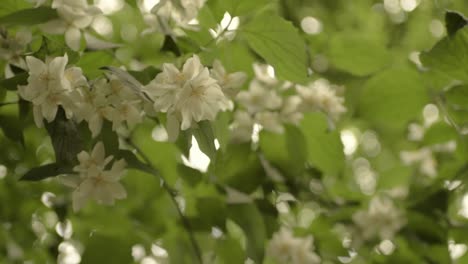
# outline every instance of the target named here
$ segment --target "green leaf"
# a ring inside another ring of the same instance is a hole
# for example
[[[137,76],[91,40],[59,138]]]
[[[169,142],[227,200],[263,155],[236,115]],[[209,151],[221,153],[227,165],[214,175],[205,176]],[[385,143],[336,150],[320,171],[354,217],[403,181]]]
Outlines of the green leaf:
[[[26,85],[27,83],[28,75],[29,77],[28,73],[24,72],[19,74],[18,74],[13,77],[6,79],[0,80],[0,88],[12,91],[16,91],[18,85]]]
[[[179,175],[181,176],[181,178],[191,186],[195,186],[202,180],[203,176],[203,175],[200,171],[190,167],[184,166],[186,165],[179,164],[177,167]]]
[[[335,34],[330,41],[329,54],[330,61],[336,68],[358,76],[366,76],[380,70],[391,62],[391,53],[384,44],[377,41],[366,35],[360,35],[353,31],[351,32],[346,32]]]
[[[437,144],[446,143],[447,141],[454,140],[458,137],[458,134],[456,130],[451,126],[445,122],[440,121],[442,122],[433,123],[426,131],[424,135],[424,139],[423,140],[424,144],[429,145]]]
[[[403,131],[409,121],[418,116],[424,105],[428,103],[429,99],[421,77],[419,73],[413,69],[408,67],[400,67],[387,70],[376,75],[369,79],[365,84],[360,98],[359,109],[359,114],[371,122],[378,128],[383,130],[388,129],[392,131]]]
[[[210,159],[211,160],[213,160],[216,154],[216,148],[214,142],[215,138],[212,125],[209,121],[202,121],[198,123],[198,128],[196,128],[192,129],[193,134],[196,139],[198,144],[201,151],[207,155]]]
[[[226,149],[229,140],[229,136],[230,132],[229,126],[232,114],[232,113],[225,111],[227,112],[222,112],[218,113],[217,118],[214,122],[213,125],[214,132],[216,136],[217,141],[218,139],[220,149],[222,150]]]
[[[223,17],[224,13],[227,12],[232,16],[230,17],[246,15],[257,11],[264,7],[272,1],[266,0],[258,0],[254,1],[250,0],[214,0],[212,1],[208,1],[207,5],[211,7],[215,17],[219,22]]]
[[[129,75],[130,74],[137,80],[142,84],[145,85],[147,84],[156,77],[157,74],[161,72],[161,70],[151,66],[150,66],[140,71],[128,71]]]
[[[152,164],[161,174],[170,186],[173,186],[179,178],[177,171],[177,166],[179,162],[181,154],[177,147],[173,143],[165,142],[158,142],[152,139],[151,133],[155,125],[151,122],[146,122],[134,128],[131,138],[135,145],[137,145],[148,158]]]
[[[422,63],[431,70],[455,80],[466,82],[468,81],[468,70],[465,65],[468,65],[468,56],[465,55],[468,53],[468,28],[464,27],[456,32],[453,36],[447,36],[437,43],[430,51],[422,53],[420,57]]]
[[[112,64],[114,60],[114,58],[112,54],[108,52],[104,51],[95,51],[91,52],[85,52],[81,57],[75,66],[82,68],[84,75],[89,79],[93,79],[103,74],[100,68],[104,66],[108,66]]]
[[[287,124],[285,127],[285,132],[287,151],[289,159],[292,161],[292,169],[297,173],[302,172],[305,167],[307,160],[308,153],[307,152],[307,147],[306,140],[301,130],[297,126]]]
[[[229,238],[224,238],[217,241],[216,245],[217,261],[216,263],[221,264],[235,264],[244,263],[246,258],[245,253],[240,244],[238,240],[228,237]]]
[[[78,61],[80,57],[79,53],[72,50],[66,45],[63,39],[58,36],[42,36],[42,43],[40,49],[31,56],[33,56],[40,59],[44,61],[47,57],[64,56],[66,53],[68,57],[68,65],[74,64]]]
[[[97,232],[90,236],[85,245],[85,251],[84,251],[81,259],[82,263],[106,263],[125,264],[132,263],[133,260],[131,252],[132,245],[135,243],[134,239],[129,239],[129,237],[119,237],[101,234]]]
[[[450,36],[454,35],[458,30],[464,27],[468,24],[467,19],[461,14],[457,12],[453,11],[447,11],[445,15],[445,17],[446,29],[449,35]]]
[[[81,137],[79,133],[77,125],[72,120],[66,119],[65,112],[60,106],[54,121],[50,123],[45,122],[45,126],[50,136],[55,153],[56,163],[62,165],[71,165],[76,163],[76,157],[79,152],[83,150],[83,145]]]
[[[48,178],[57,176],[61,174],[72,173],[72,171],[71,167],[65,167],[60,165],[56,163],[52,163],[50,164],[49,164],[34,168],[25,173],[20,179],[20,180],[25,181],[39,181]]]
[[[257,189],[257,187],[263,183],[265,176],[264,170],[256,153],[251,150],[250,144],[246,143],[244,144],[228,145],[228,146],[225,152],[219,152],[215,168],[215,174],[218,178],[220,182],[228,185],[238,190],[246,193],[250,193]]]
[[[247,255],[255,261],[255,263],[262,263],[264,255],[265,240],[267,239],[266,235],[266,231],[262,216],[256,207],[252,204],[234,204],[228,206],[228,214],[230,219],[231,219],[241,227],[245,234],[247,238]]]
[[[149,166],[138,159],[134,153],[128,150],[119,150],[117,154],[115,154],[115,155],[117,159],[124,158],[129,168],[140,170],[140,171],[145,172],[152,175],[157,175],[158,173],[157,171],[153,169]]]
[[[445,92],[444,96],[447,103],[450,107],[461,108],[468,110],[468,86],[466,85],[459,85],[451,87],[448,91]]]
[[[37,8],[33,8],[20,10],[10,14],[0,17],[0,24],[7,26],[27,26],[41,24],[54,19],[58,17],[57,11],[49,7],[39,7]]]
[[[304,116],[304,118],[301,122],[300,127],[305,138],[308,154],[308,162],[313,166],[321,170],[322,172],[330,174],[336,174],[342,171],[344,164],[344,157],[343,146],[338,131],[329,131],[327,119],[322,113],[312,113]]]
[[[299,83],[303,83],[307,81],[307,57],[305,44],[298,31],[292,24],[275,14],[266,12],[254,17],[247,25],[241,29],[242,34],[246,39],[250,47],[261,56],[270,64],[274,67],[277,75],[281,78]]]
[[[1,114],[3,115],[0,115],[0,126],[5,136],[6,136],[13,141],[21,143],[24,146],[23,123],[15,116],[5,115]]]

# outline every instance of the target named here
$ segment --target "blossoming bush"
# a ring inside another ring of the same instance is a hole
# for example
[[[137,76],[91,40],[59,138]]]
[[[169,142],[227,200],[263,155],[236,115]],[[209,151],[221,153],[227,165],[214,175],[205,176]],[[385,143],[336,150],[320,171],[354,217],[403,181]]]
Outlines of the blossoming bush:
[[[466,263],[468,259],[468,197],[465,183],[468,173],[468,73],[467,68],[468,22],[462,13],[468,13],[467,1],[377,0],[350,1],[260,0],[4,0],[0,5],[0,150],[0,263],[203,263],[225,264],[254,263],[275,264],[354,263]]]

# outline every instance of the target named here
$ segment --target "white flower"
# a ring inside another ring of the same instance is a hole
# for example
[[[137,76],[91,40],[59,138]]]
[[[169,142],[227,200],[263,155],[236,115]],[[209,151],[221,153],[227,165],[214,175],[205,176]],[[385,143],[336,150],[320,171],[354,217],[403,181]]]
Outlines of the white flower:
[[[76,166],[72,169],[79,174],[64,175],[61,179],[63,184],[75,189],[72,196],[74,212],[82,208],[89,199],[93,199],[103,204],[112,205],[116,199],[122,199],[126,198],[126,191],[119,181],[125,172],[126,162],[122,159],[114,162],[110,170],[105,169],[107,165],[113,158],[112,156],[106,157],[103,142],[98,142],[90,153],[83,151],[78,154],[79,165]]]
[[[153,32],[155,31],[160,32],[166,35],[182,35],[184,31],[174,30],[170,27],[174,23],[176,27],[185,28],[191,28],[191,21],[197,18],[198,12],[204,4],[205,0],[160,0],[151,10],[149,14],[144,4],[140,4],[140,8],[144,14],[144,21],[152,28],[145,32]]]
[[[255,123],[250,114],[244,111],[236,111],[234,114],[234,120],[230,127],[231,131],[231,136],[235,142],[247,142],[251,140],[253,129],[254,123]]]
[[[295,95],[287,97],[283,102],[283,105],[281,109],[280,115],[283,122],[291,123],[296,125],[299,124],[303,117],[303,113],[300,110],[300,105],[302,104],[302,100],[299,96]]]
[[[278,133],[283,133],[284,129],[282,124],[278,113],[276,112],[267,111],[263,111],[256,114],[255,115],[255,122],[262,126],[263,129],[273,132]]]
[[[109,80],[102,78],[92,82],[91,90],[87,87],[74,91],[73,94],[77,101],[77,106],[74,111],[77,123],[83,120],[88,121],[88,125],[93,137],[96,137],[101,131],[104,120],[112,122],[114,131],[122,132],[126,129],[125,124],[130,128],[134,127],[135,125],[143,120],[143,110],[142,102],[138,96],[128,87],[124,85],[121,81],[114,79]]]
[[[317,264],[321,262],[320,258],[314,251],[313,242],[313,238],[310,236],[302,238],[300,237],[294,237],[292,233],[288,228],[282,227],[279,231],[274,234],[270,242],[266,253],[279,263],[306,264]]]
[[[95,16],[101,13],[98,7],[89,6],[86,0],[54,0],[52,4],[52,8],[56,9],[59,16],[59,19],[52,20],[42,25],[41,29],[50,34],[65,34],[65,40],[68,46],[75,51],[79,50],[80,46],[82,31],[83,30],[90,26]]]
[[[18,31],[13,35],[9,34],[9,32],[0,29],[0,58],[6,61],[10,64],[12,64],[18,67],[25,69],[27,68],[26,64],[22,56],[24,53],[28,44],[32,41],[32,35],[30,31],[26,30],[22,30]]]
[[[113,159],[113,156],[105,157],[105,151],[104,146],[102,142],[98,142],[94,147],[91,153],[86,152],[82,151],[78,153],[77,158],[79,162],[79,165],[75,166],[73,170],[80,173],[86,173],[92,170],[103,170],[108,163]]]
[[[330,115],[335,120],[339,118],[342,113],[346,112],[346,108],[344,105],[344,98],[337,96],[336,93],[335,88],[332,87],[326,79],[320,79],[308,85],[309,86],[296,85],[296,89],[298,93],[301,97],[303,101],[302,107],[303,107],[305,111],[321,110]]]
[[[186,83],[178,95],[178,99],[174,109],[182,115],[181,129],[185,130],[192,126],[192,122],[194,121],[198,122],[202,120],[214,120],[218,111],[227,109],[229,105],[228,101],[218,84],[217,81],[209,76],[209,72],[207,68],[204,68],[197,76]]]
[[[437,173],[437,161],[434,156],[432,150],[426,147],[413,151],[400,151],[400,158],[403,162],[403,163],[408,165],[413,164],[419,164],[419,171],[424,174],[431,177],[436,177]]]
[[[316,253],[312,251],[314,249],[313,244],[313,238],[310,236],[301,239],[293,249],[292,258],[292,263],[297,264],[316,264],[321,263],[321,259]]]
[[[204,67],[197,56],[195,55],[186,61],[181,72],[173,64],[164,64],[162,72],[156,76],[154,80],[144,88],[145,92],[153,99],[155,111],[166,112],[168,115],[168,132],[175,133],[172,128],[179,127],[183,130],[190,128],[194,122],[198,122],[204,120],[214,120],[218,112],[229,108],[229,101],[222,91],[217,81],[210,76],[208,68]],[[169,138],[174,138],[171,134]]]
[[[215,60],[213,63],[213,67],[211,73],[212,78],[216,79],[223,91],[228,97],[233,98],[238,94],[240,88],[243,84],[247,78],[246,74],[242,72],[227,73],[225,69],[219,60]]]
[[[371,199],[367,212],[362,210],[355,213],[352,218],[359,229],[359,234],[361,234],[363,239],[366,240],[376,237],[376,236],[383,240],[393,238],[394,234],[407,223],[402,211],[398,209],[390,198],[381,196],[376,196]]]
[[[18,86],[19,95],[24,99],[33,103],[33,109],[34,119],[38,127],[42,127],[44,118],[49,122],[54,121],[59,105],[61,105],[64,109],[69,119],[72,115],[72,110],[74,107],[74,102],[68,97],[70,92],[74,86],[85,85],[86,81],[82,75],[80,69],[75,67],[65,70],[68,59],[67,55],[50,59],[46,59],[45,63],[37,58],[30,56],[26,57],[26,61],[29,71],[28,84],[25,86]]]
[[[282,104],[282,98],[278,95],[274,89],[268,88],[263,85],[258,81],[254,80],[250,84],[248,91],[242,91],[237,95],[236,100],[246,108],[250,113],[254,113],[265,110],[276,110],[280,108]]]
[[[254,72],[257,80],[264,84],[271,86],[277,85],[278,81],[275,77],[275,72],[273,67],[269,65],[264,64],[254,63],[253,66]]]

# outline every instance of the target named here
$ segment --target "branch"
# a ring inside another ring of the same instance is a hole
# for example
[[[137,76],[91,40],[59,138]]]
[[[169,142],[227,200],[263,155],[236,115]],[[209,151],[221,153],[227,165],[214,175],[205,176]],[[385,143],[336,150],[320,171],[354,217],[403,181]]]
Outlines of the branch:
[[[197,256],[198,262],[201,264],[203,264],[201,250],[196,240],[192,229],[190,224],[188,220],[184,215],[176,199],[176,196],[174,191],[167,183],[164,177],[160,174],[153,174],[154,176],[159,177],[162,181],[162,185],[163,187],[169,195],[176,208],[183,225],[189,235],[190,241]],[[131,145],[138,153],[142,157],[146,163],[152,170],[157,171],[157,170],[143,151],[135,144],[129,138],[127,141],[129,145]]]

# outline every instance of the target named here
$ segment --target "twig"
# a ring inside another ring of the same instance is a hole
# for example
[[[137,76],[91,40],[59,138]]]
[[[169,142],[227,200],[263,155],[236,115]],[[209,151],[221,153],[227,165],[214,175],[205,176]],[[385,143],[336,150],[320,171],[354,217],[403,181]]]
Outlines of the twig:
[[[190,240],[198,259],[199,263],[203,264],[202,256],[200,248],[196,240],[192,229],[188,220],[184,215],[176,199],[174,192],[171,187],[167,183],[167,182],[163,176],[159,174],[158,175],[154,174],[162,180],[162,185],[163,187],[169,195],[176,208],[179,215],[181,219],[182,223],[186,230],[189,236]],[[151,169],[155,171],[157,170],[152,163],[145,153],[129,139],[126,141],[134,148],[144,160]]]

